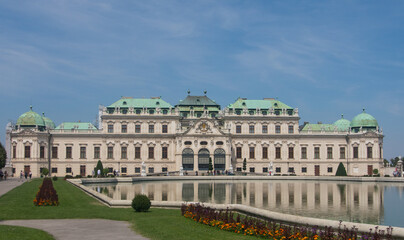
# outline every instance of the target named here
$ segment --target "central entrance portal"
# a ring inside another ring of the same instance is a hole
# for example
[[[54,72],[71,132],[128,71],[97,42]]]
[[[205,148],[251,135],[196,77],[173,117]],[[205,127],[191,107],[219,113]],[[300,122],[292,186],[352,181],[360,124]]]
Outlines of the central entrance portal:
[[[209,160],[210,154],[209,150],[205,149],[201,149],[198,154],[198,169],[201,170],[209,170]]]

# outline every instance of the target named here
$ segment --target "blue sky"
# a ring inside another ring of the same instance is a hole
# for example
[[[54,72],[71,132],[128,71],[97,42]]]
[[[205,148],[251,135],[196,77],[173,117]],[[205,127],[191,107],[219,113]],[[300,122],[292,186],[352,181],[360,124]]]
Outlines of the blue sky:
[[[143,97],[160,96],[173,105],[186,96],[186,91],[190,88],[191,94],[200,95],[206,89],[209,96],[224,107],[239,98],[260,99],[267,97],[276,97],[290,106],[299,108],[301,121],[331,123],[339,119],[341,113],[350,120],[364,109],[377,119],[385,134],[384,144],[385,158],[403,155],[404,117],[404,1],[217,1],[73,1],[0,1],[0,100],[3,104],[0,119],[0,140],[4,142],[7,121],[14,121],[33,104],[34,111],[43,112],[57,124],[66,121],[95,121],[99,104],[109,105],[123,96]]]

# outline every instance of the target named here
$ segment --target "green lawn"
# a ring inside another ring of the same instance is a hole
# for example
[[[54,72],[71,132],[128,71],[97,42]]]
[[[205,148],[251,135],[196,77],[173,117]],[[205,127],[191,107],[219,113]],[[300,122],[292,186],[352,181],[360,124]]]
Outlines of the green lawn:
[[[60,207],[37,207],[33,205],[33,200],[38,190],[41,183],[41,179],[36,179],[20,186],[12,190],[0,198],[0,220],[19,219],[53,219],[76,218],[97,218],[128,221],[132,224],[135,231],[146,237],[153,239],[251,239],[255,237],[244,236],[210,227],[182,217],[179,209],[168,209],[152,208],[148,213],[139,213],[135,212],[130,208],[110,208],[100,203],[94,199],[64,180],[59,180],[54,182],[54,186],[59,196]]]
[[[12,239],[27,240],[55,240],[52,236],[45,232],[37,229],[28,228],[24,227],[14,226],[0,225],[0,240],[8,240]]]

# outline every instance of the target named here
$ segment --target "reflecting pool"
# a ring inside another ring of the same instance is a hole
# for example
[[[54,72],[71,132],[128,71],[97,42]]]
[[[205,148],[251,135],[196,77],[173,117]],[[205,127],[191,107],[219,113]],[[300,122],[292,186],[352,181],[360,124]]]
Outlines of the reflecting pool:
[[[404,227],[404,185],[397,183],[340,182],[318,181],[274,180],[200,180],[196,181],[187,180],[185,181],[156,181],[133,183],[105,184],[87,184],[85,185],[116,200],[131,200],[137,194],[146,194],[151,200],[162,201],[179,201],[202,202],[225,204],[242,204],[278,212],[303,216],[372,224]]]

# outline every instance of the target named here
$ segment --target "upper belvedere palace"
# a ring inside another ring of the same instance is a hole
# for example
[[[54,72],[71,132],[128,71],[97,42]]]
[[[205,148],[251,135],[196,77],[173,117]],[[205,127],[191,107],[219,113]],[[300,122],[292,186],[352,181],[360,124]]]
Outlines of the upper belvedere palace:
[[[99,122],[97,127],[87,122],[64,122],[57,126],[50,119],[31,110],[21,115],[15,124],[8,123],[6,135],[7,165],[16,175],[23,171],[31,171],[33,176],[39,176],[42,168],[50,168],[51,174],[59,176],[72,175],[91,175],[99,159],[109,171],[118,171],[122,175],[140,175],[143,161],[147,174],[178,171],[182,168],[189,173],[197,172],[202,173],[208,171],[210,158],[215,171],[243,172],[243,161],[246,160],[246,172],[284,175],[291,174],[313,176],[335,175],[339,164],[343,163],[348,175],[355,176],[371,175],[374,168],[383,171],[383,135],[375,118],[364,111],[350,121],[342,117],[331,124],[314,124],[306,123],[299,125],[299,111],[274,98],[265,98],[261,100],[252,100],[241,98],[223,108],[204,94],[203,96],[191,96],[189,91],[187,97],[173,106],[159,97],[146,99],[142,98],[123,97],[109,106],[99,108]]]

